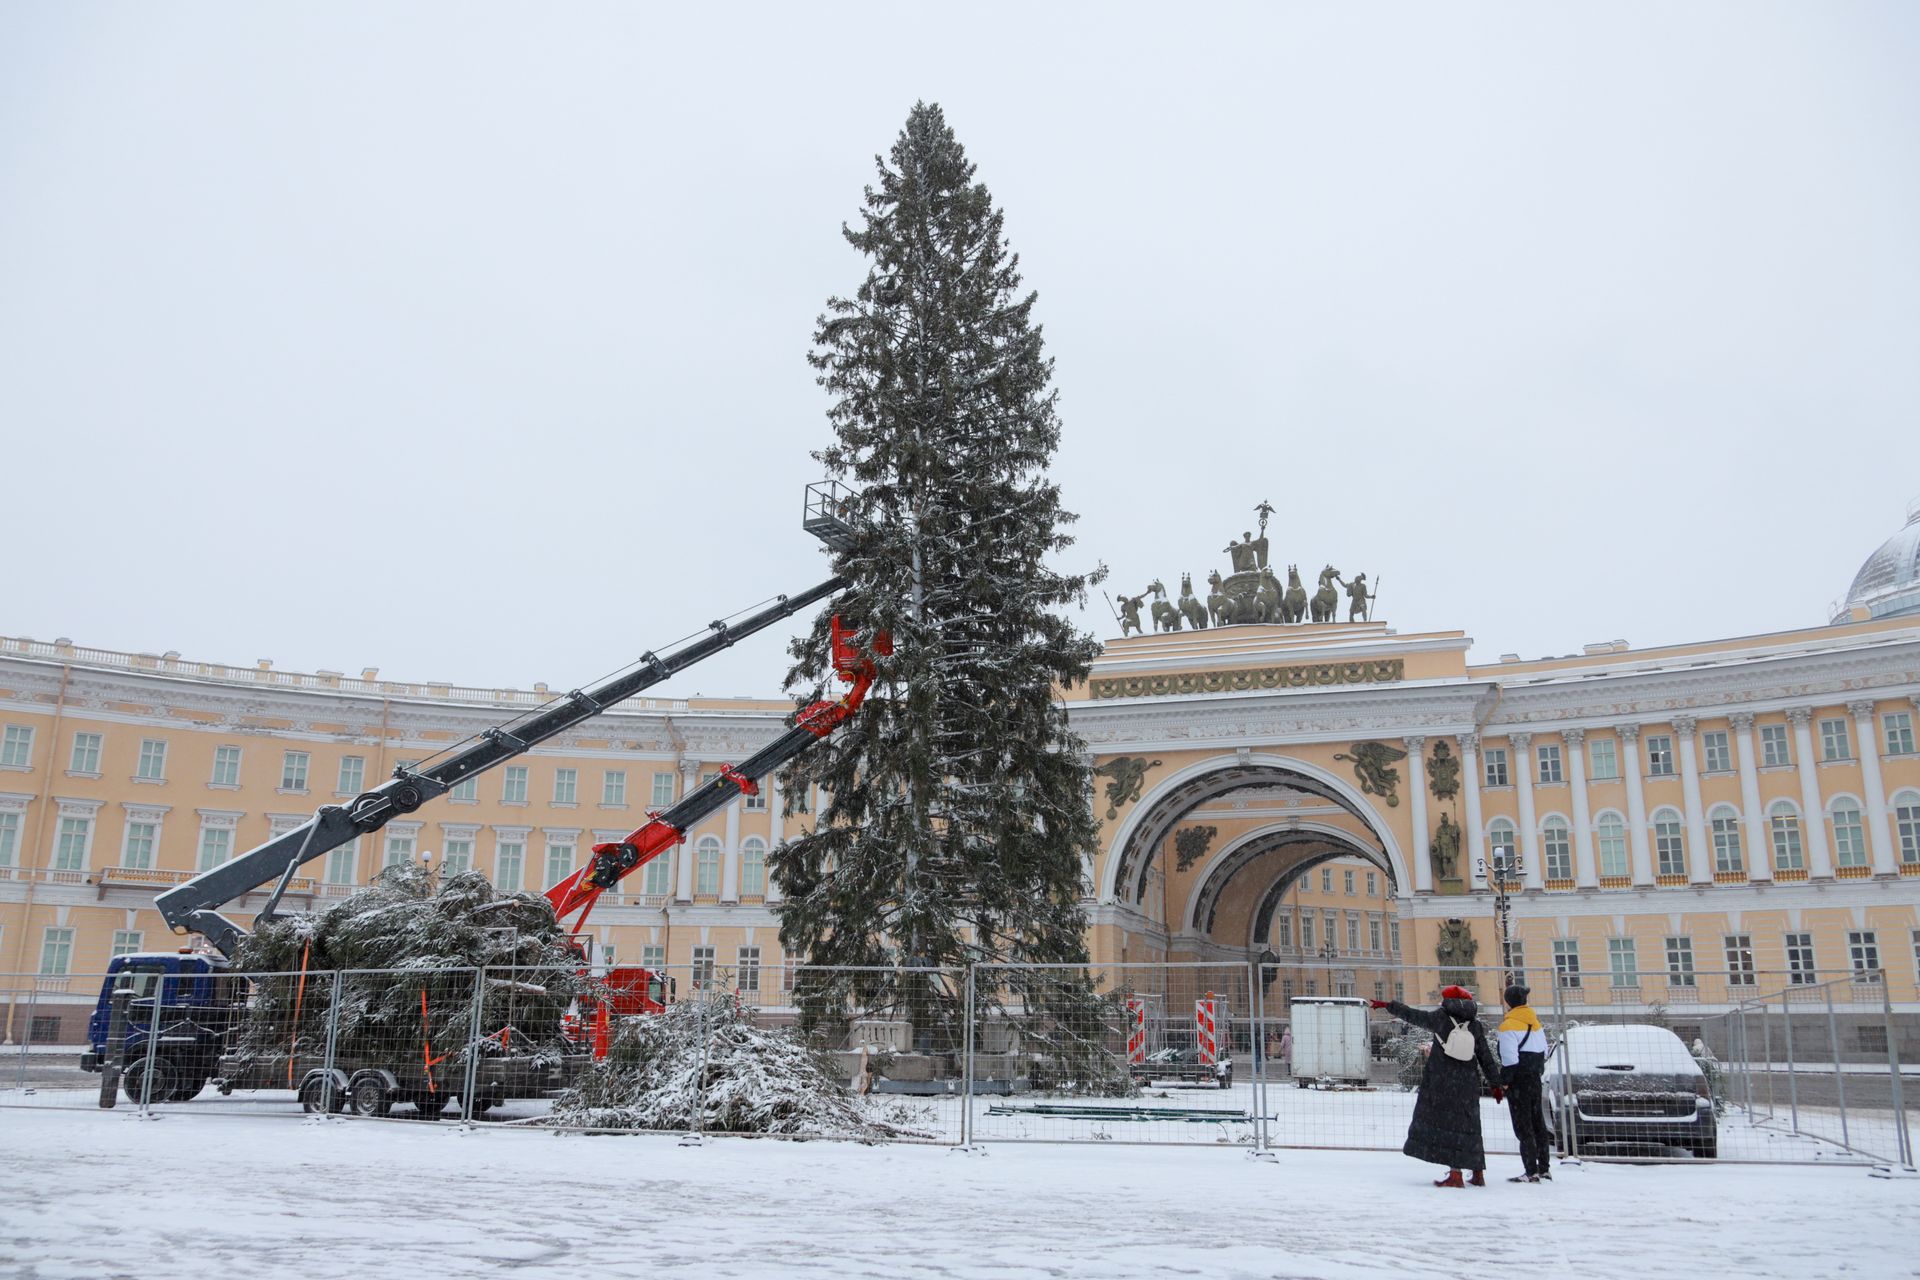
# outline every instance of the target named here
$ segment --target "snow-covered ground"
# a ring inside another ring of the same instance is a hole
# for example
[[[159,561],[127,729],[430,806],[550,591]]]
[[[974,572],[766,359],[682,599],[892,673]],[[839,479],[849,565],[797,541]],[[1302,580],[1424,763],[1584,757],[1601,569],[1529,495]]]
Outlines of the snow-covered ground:
[[[1450,1277],[1510,1266],[1552,1276],[1910,1276],[1920,1273],[1920,1180],[1876,1180],[1858,1168],[1562,1165],[1553,1184],[1511,1186],[1501,1180],[1518,1162],[1497,1156],[1486,1190],[1434,1190],[1431,1168],[1391,1153],[1288,1151],[1269,1164],[1226,1149],[1003,1145],[977,1156],[935,1147],[722,1139],[687,1148],[666,1137],[567,1137],[530,1129],[337,1120],[307,1122],[240,1111],[142,1121],[127,1112],[0,1109],[0,1273],[29,1280],[235,1276],[338,1278],[622,1275],[903,1277]]]

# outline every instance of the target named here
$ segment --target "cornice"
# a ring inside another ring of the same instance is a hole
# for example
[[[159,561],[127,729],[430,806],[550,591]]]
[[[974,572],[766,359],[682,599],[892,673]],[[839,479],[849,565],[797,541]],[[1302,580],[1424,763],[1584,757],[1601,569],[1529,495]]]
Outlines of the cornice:
[[[1129,699],[1067,704],[1070,727],[1090,747],[1104,754],[1123,746],[1133,750],[1178,750],[1191,747],[1228,748],[1284,741],[1291,743],[1336,742],[1371,736],[1448,736],[1472,731],[1478,702],[1488,686],[1449,682],[1420,682],[1386,686],[1355,686],[1324,689]]]
[[[1632,889],[1518,894],[1509,898],[1514,919],[1603,919],[1614,915],[1705,914],[1875,906],[1920,905],[1920,881],[1909,878],[1783,883],[1764,881],[1740,885],[1638,886]],[[1415,895],[1395,899],[1401,920],[1459,918],[1492,920],[1494,909],[1492,896],[1485,892],[1466,895]]]

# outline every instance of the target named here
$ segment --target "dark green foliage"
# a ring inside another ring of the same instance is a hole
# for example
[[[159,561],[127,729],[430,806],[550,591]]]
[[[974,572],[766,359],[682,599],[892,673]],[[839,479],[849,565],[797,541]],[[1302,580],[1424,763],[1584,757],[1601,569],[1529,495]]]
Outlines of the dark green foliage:
[[[816,1017],[847,1007],[910,1010],[922,1050],[958,1048],[961,993],[957,979],[909,971],[988,960],[1084,962],[1081,868],[1096,848],[1088,764],[1054,691],[1084,679],[1098,646],[1061,613],[1094,579],[1053,571],[1046,560],[1071,544],[1057,488],[1045,474],[1061,433],[1042,338],[992,200],[936,106],[916,105],[846,239],[867,258],[867,274],[852,298],[830,299],[809,356],[830,396],[835,440],[814,456],[862,496],[854,542],[833,563],[852,583],[839,609],[865,636],[886,629],[896,645],[863,712],[788,771],[788,791],[818,782],[829,796],[815,832],[782,844],[770,861],[786,898],[780,907],[783,943],[817,964],[882,966],[821,988]],[[788,686],[817,693],[830,666],[826,617],[796,647]]]

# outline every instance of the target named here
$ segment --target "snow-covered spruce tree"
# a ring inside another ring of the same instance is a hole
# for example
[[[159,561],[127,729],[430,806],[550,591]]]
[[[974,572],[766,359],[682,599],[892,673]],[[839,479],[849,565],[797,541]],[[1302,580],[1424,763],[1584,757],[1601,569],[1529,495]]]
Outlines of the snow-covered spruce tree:
[[[852,299],[833,297],[819,321],[810,358],[830,395],[834,442],[813,456],[861,495],[852,544],[835,555],[835,569],[852,583],[839,609],[864,638],[885,629],[895,646],[862,713],[788,771],[788,794],[817,782],[829,796],[814,833],[784,843],[773,855],[784,946],[817,964],[929,968],[982,960],[1085,962],[1084,914],[1079,905],[1082,859],[1095,848],[1088,765],[1055,697],[1056,685],[1084,680],[1098,645],[1060,613],[1096,579],[1049,569],[1046,558],[1070,545],[1067,513],[1045,471],[1060,438],[1051,366],[998,211],[937,106],[916,105],[845,238],[867,258],[867,274]],[[957,982],[890,971],[801,984],[813,1019],[887,1007],[915,1024],[918,1049],[953,1050],[961,1034]],[[1098,1063],[1102,1009],[1084,983],[1053,978],[978,994],[1028,1015],[1029,1045],[1045,1045],[1058,1078],[1087,1082],[1112,1075]],[[788,687],[818,692],[830,662],[827,618],[795,645]]]

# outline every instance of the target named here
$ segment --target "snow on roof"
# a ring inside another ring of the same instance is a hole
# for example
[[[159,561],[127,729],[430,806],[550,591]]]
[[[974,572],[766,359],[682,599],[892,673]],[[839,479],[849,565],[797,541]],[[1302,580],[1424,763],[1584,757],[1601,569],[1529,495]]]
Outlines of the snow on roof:
[[[1633,1073],[1701,1076],[1702,1071],[1678,1036],[1665,1028],[1644,1024],[1610,1024],[1573,1027],[1566,1032],[1565,1047],[1569,1072],[1624,1076]]]

